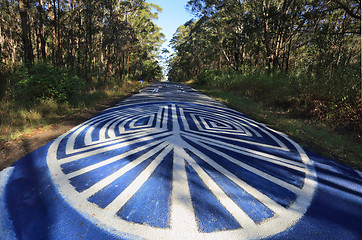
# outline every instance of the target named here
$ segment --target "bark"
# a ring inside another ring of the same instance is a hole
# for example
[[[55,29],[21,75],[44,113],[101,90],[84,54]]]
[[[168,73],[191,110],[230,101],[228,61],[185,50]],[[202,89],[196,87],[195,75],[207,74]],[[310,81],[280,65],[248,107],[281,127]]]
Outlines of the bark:
[[[19,9],[21,21],[22,37],[24,56],[24,62],[27,64],[32,64],[34,60],[33,50],[32,48],[30,27],[28,19],[28,2],[23,1],[25,0],[20,0],[19,3]]]
[[[38,36],[40,40],[40,46],[42,59],[45,61],[46,59],[46,43],[44,34],[44,30],[43,25],[44,25],[43,14],[44,13],[43,8],[43,2],[42,0],[38,0],[38,14],[39,22],[38,31]]]

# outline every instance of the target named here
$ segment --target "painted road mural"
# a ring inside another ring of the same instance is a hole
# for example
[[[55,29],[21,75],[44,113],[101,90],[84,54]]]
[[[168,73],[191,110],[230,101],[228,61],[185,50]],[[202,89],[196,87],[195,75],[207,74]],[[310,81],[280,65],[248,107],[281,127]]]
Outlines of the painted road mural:
[[[157,83],[148,87],[112,108],[104,111],[17,162],[11,167],[0,172],[0,239],[362,239],[362,179],[359,172],[322,158],[302,148],[285,134],[273,130],[184,85],[173,83]]]

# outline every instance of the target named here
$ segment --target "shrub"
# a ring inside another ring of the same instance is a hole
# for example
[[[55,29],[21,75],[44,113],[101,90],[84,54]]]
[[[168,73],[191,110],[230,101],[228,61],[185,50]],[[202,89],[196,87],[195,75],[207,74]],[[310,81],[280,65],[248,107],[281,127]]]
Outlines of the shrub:
[[[77,95],[80,90],[84,88],[84,82],[76,75],[74,71],[67,69],[57,68],[45,63],[38,63],[29,68],[23,66],[16,69],[11,76],[12,88],[13,95],[16,100],[19,101],[38,102],[42,100],[53,99],[59,102],[65,102],[70,100],[73,96]]]
[[[244,96],[264,103],[269,106],[279,108],[285,110],[295,117],[310,118],[322,120],[329,122],[335,127],[343,129],[348,129],[361,132],[362,128],[362,104],[360,84],[360,76],[359,67],[353,66],[334,69],[331,73],[321,71],[320,74],[306,72],[296,73],[289,73],[275,72],[270,74],[260,71],[244,74],[233,72],[224,72],[216,70],[207,70],[198,75],[197,80],[197,84],[218,88],[223,90],[236,92]]]

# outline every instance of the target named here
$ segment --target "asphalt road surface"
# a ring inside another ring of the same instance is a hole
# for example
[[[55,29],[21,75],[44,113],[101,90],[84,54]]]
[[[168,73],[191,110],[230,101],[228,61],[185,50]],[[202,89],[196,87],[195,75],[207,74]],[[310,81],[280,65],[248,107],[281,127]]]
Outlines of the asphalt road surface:
[[[268,239],[362,239],[362,178],[359,172],[323,158],[301,147],[286,135],[269,128],[184,85],[173,83],[155,83],[117,105],[102,112],[51,142],[18,161],[12,166],[0,172],[0,239],[96,239]]]

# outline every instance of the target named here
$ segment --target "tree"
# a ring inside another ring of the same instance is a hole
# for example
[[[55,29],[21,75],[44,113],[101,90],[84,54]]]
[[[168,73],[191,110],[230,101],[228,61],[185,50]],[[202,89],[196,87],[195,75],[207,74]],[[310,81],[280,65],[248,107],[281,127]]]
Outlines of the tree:
[[[252,71],[256,69],[269,72],[282,71],[286,73],[293,71],[305,71],[302,66],[308,65],[309,71],[334,71],[344,66],[358,63],[360,35],[360,27],[361,21],[359,17],[360,1],[321,1],[311,0],[307,1],[297,0],[219,0],[215,1],[207,0],[190,0],[187,5],[188,9],[193,12],[198,19],[191,24],[185,24],[184,29],[180,27],[174,36],[172,45],[176,53],[170,64],[170,74],[183,71],[187,76],[192,78],[205,69],[232,70],[238,72]],[[185,73],[192,69],[198,69],[193,73]],[[189,67],[186,63],[192,63]]]
[[[19,3],[19,10],[21,21],[21,25],[22,33],[21,37],[22,37],[24,57],[24,62],[25,62],[29,64],[33,63],[34,59],[32,44],[31,39],[31,34],[29,22],[28,20],[29,16],[28,17],[29,1],[27,0],[20,0]]]
[[[163,39],[163,35],[153,21],[162,9],[157,5],[147,3],[143,0],[108,0],[104,1],[98,0],[24,0],[20,1],[6,0],[0,0],[0,61],[2,66],[10,71],[23,63],[31,64],[35,62],[34,55],[37,57],[36,61],[44,61],[60,68],[75,68],[79,76],[87,80],[88,84],[112,84],[127,78],[132,79],[147,75],[160,74],[154,69],[158,69],[159,65],[157,58]],[[1,67],[0,71],[4,71]]]

